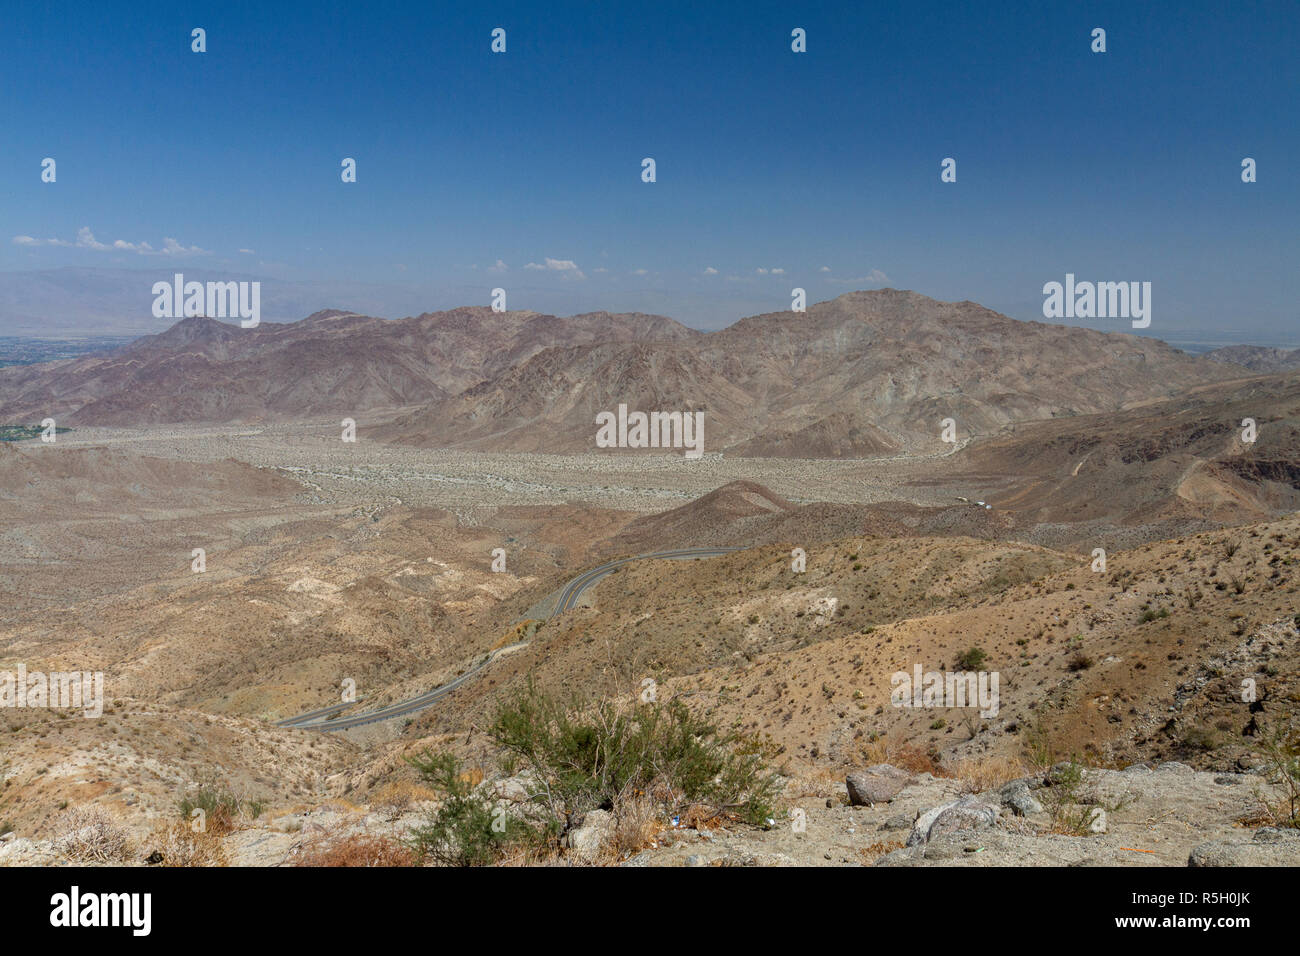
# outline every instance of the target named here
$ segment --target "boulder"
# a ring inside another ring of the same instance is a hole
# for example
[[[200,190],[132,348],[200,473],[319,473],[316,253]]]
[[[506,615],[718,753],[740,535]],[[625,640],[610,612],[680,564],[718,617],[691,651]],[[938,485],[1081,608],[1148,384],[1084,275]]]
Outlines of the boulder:
[[[1266,827],[1255,831],[1251,840],[1223,840],[1211,841],[1197,845],[1189,854],[1188,867],[1244,867],[1267,866],[1300,866],[1300,830],[1288,830]]]
[[[590,810],[584,817],[581,825],[569,831],[566,840],[572,856],[582,862],[594,863],[612,835],[614,827],[614,817],[608,810]]]
[[[1043,812],[1043,806],[1032,794],[1027,780],[1022,779],[1011,781],[1002,787],[999,793],[1002,806],[1009,808],[1018,816],[1026,816],[1030,814]]]
[[[906,843],[908,847],[923,844],[940,835],[965,830],[974,830],[990,828],[996,823],[999,813],[999,808],[972,797],[967,796],[919,814]]]
[[[870,805],[889,802],[911,780],[911,774],[889,764],[880,764],[849,774],[846,779],[846,786],[850,805]]]

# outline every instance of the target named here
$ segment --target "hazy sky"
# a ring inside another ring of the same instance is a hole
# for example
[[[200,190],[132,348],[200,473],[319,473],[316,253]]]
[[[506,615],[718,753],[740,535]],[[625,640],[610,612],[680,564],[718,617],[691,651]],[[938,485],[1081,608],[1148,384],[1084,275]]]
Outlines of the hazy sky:
[[[1042,318],[1043,283],[1065,278],[1151,281],[1154,335],[1173,340],[1241,340],[1300,345],[1297,215],[1300,196],[1300,3],[750,3],[117,3],[7,4],[1,39],[0,174],[0,271],[80,267],[228,271],[292,280],[388,285],[435,308],[487,301],[492,286],[507,288],[510,307],[568,313],[595,309],[659,311],[704,328],[724,325],[745,314],[789,308],[791,287],[806,287],[811,302],[855,288],[904,287],[943,299],[971,299],[1021,318]],[[191,28],[206,29],[207,53],[191,53]],[[1106,29],[1107,53],[1090,52],[1092,28]],[[342,158],[356,158],[357,183],[340,181]],[[492,28],[506,28],[507,52],[490,52]],[[939,181],[944,157],[957,159],[957,182]],[[1257,160],[1258,182],[1241,182],[1242,158]],[[641,182],[642,158],[656,159],[657,183]],[[41,182],[42,158],[57,160],[57,182]],[[793,28],[807,30],[807,53],[791,52]],[[1127,321],[1097,320],[1096,328],[1127,330]]]

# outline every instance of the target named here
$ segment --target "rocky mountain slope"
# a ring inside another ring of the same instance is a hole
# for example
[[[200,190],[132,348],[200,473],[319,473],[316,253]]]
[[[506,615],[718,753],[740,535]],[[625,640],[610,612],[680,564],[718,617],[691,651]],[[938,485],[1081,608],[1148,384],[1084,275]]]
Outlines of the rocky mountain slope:
[[[140,425],[174,422],[290,421],[316,417],[343,418],[424,403],[458,392],[550,348],[605,341],[682,340],[698,335],[670,319],[649,315],[594,313],[564,318],[522,311],[500,313],[474,306],[393,321],[328,310],[290,324],[263,323],[252,330],[202,317],[186,318],[161,334],[147,336],[112,354],[18,368],[0,369],[0,420],[21,421],[55,417],[61,424]]]
[[[422,446],[572,453],[594,451],[595,415],[625,406],[631,411],[704,412],[704,450],[744,456],[874,458],[908,449],[938,452],[940,421],[953,417],[959,438],[989,434],[1011,422],[1111,412],[1178,394],[1189,387],[1245,374],[1241,367],[1187,355],[1153,339],[1010,319],[970,302],[944,303],[908,291],[852,292],[799,313],[784,312],[748,317],[717,333],[698,333],[662,316],[598,313],[568,317],[464,308],[393,321],[328,310],[288,325],[263,324],[254,330],[194,317],[109,355],[0,370],[0,420],[23,421],[55,417],[61,424],[144,425],[173,422],[248,422],[317,419],[393,420],[370,433],[384,440]]]
[[[1156,340],[1011,319],[970,302],[948,303],[893,289],[852,293],[811,306],[806,313],[772,313],[744,319],[721,331],[673,343],[602,344],[546,351],[458,395],[437,400],[377,430],[382,439],[420,445],[579,453],[594,450],[595,416],[625,403],[629,410],[704,411],[706,450],[739,455],[806,457],[878,457],[909,447],[938,451],[941,420],[953,417],[959,437],[992,432],[1011,422],[1113,411],[1176,394],[1194,385],[1244,374],[1231,365],[1193,358]]]
[[[1259,373],[1273,373],[1289,371],[1300,368],[1300,349],[1283,349],[1255,346],[1238,345],[1219,348],[1205,353],[1205,357],[1212,360],[1238,365]]]

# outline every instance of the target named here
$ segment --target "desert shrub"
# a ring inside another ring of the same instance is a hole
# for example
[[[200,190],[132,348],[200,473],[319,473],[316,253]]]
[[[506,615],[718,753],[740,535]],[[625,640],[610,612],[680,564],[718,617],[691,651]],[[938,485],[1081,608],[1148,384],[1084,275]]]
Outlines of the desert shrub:
[[[624,856],[646,848],[663,826],[654,798],[644,794],[634,794],[630,797],[622,800],[614,806],[615,825],[609,849],[617,856]]]
[[[615,818],[610,849],[619,854],[645,847],[669,815],[700,823],[721,818],[760,824],[775,815],[776,777],[764,766],[771,742],[720,733],[712,724],[692,714],[681,702],[655,703],[574,700],[566,704],[529,686],[498,706],[487,732],[500,749],[502,770],[527,779],[528,798],[508,812],[489,788],[476,786],[452,755],[428,753],[409,759],[426,784],[443,796],[442,802],[412,834],[410,845],[417,861],[458,866],[509,863],[559,851],[563,834],[594,809],[610,810]]]
[[[987,653],[977,646],[973,646],[957,656],[956,663],[957,669],[963,671],[980,671],[987,658]]]
[[[537,841],[540,835],[529,823],[498,808],[492,794],[465,772],[453,754],[425,752],[407,760],[419,773],[426,784],[442,795],[442,801],[411,834],[410,847],[416,863],[430,862],[447,866],[484,866],[497,862],[513,846]]]
[[[1040,719],[1026,726],[1023,734],[1024,758],[1029,765],[1037,770],[1046,770],[1056,762],[1057,756],[1057,751],[1051,740],[1050,735]]]
[[[266,807],[262,801],[241,799],[233,793],[214,784],[207,784],[196,787],[193,792],[182,799],[177,805],[180,816],[188,824],[194,819],[193,810],[201,810],[205,829],[216,834],[233,831],[240,818],[256,819]]]
[[[150,858],[167,867],[218,867],[227,865],[227,860],[220,836],[210,831],[197,833],[184,821],[172,821],[161,831],[154,834],[152,842],[156,856]]]
[[[1071,672],[1078,672],[1089,668],[1094,665],[1093,659],[1081,651],[1074,654],[1067,663],[1067,669]]]
[[[1211,751],[1219,747],[1218,736],[1211,728],[1197,726],[1189,729],[1182,735],[1181,743],[1184,749],[1194,751]]]
[[[1051,818],[1053,832],[1073,835],[1082,835],[1086,833],[1092,807],[1085,802],[1082,796],[1083,766],[1074,759],[1051,768],[1047,780],[1048,786],[1036,791]]]
[[[728,817],[758,825],[772,816],[777,787],[775,776],[765,769],[762,758],[735,736],[721,734],[714,725],[691,713],[682,702],[623,704],[605,699],[590,703],[575,700],[567,705],[529,686],[499,708],[488,732],[512,766],[523,766],[538,783],[533,796],[551,822],[566,825],[596,808],[615,808],[635,793],[650,794],[666,813]]]
[[[934,753],[909,744],[895,744],[884,738],[877,738],[870,741],[863,747],[862,754],[864,761],[869,764],[887,763],[914,774],[929,773],[937,777],[951,777],[951,773],[940,766]]]
[[[415,864],[415,855],[409,847],[381,836],[357,834],[312,847],[296,857],[295,865],[301,867],[407,867]]]
[[[417,803],[432,799],[436,795],[427,788],[408,780],[395,780],[386,782],[375,791],[369,802],[371,809],[383,815],[391,821],[396,819],[409,810]]]
[[[1272,727],[1265,727],[1256,736],[1253,750],[1264,759],[1263,769],[1268,780],[1280,786],[1282,791],[1281,800],[1271,800],[1258,793],[1256,794],[1273,826],[1300,828],[1300,730],[1292,724],[1280,723]]]
[[[73,808],[64,815],[59,835],[55,840],[58,851],[76,863],[115,863],[124,861],[129,855],[130,850],[127,832],[106,809],[94,805]]]

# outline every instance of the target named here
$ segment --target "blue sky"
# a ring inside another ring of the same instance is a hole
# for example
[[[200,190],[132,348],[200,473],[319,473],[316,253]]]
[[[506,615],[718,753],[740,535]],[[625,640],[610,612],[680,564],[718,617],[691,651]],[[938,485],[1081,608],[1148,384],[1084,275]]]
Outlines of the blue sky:
[[[943,299],[971,299],[1021,318],[1041,318],[1043,283],[1064,278],[1153,282],[1153,334],[1173,340],[1245,340],[1300,345],[1297,215],[1300,196],[1300,4],[1058,3],[1000,4],[520,3],[92,3],[8,5],[0,45],[5,94],[0,106],[0,271],[68,267],[226,271],[303,282],[334,280],[390,288],[430,309],[487,301],[492,286],[506,287],[511,307],[568,313],[600,308],[665,312],[699,327],[720,327],[745,314],[788,308],[793,285],[818,301],[854,288],[905,287]],[[190,29],[206,29],[208,53],[190,52]],[[357,183],[340,182],[341,158],[357,159]],[[1257,159],[1258,183],[1241,183],[1240,161]],[[490,31],[507,29],[507,53],[490,53]],[[1107,53],[1090,52],[1090,30],[1107,29]],[[957,159],[957,183],[940,182],[942,158]],[[655,157],[658,182],[641,183],[641,159]],[[39,181],[44,156],[57,160],[57,183]],[[790,51],[792,28],[807,30],[807,54]]]

